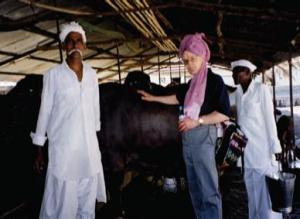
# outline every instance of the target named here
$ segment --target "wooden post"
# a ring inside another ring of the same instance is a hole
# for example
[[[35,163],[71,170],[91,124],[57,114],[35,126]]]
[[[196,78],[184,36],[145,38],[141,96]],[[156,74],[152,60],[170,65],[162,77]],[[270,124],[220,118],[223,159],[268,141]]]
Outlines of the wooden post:
[[[116,42],[117,46],[116,45],[117,55],[117,60],[118,68],[119,82],[121,85],[121,77],[120,62],[119,53],[118,42]]]
[[[160,66],[160,56],[159,52],[160,52],[159,48],[157,49],[158,51],[157,52],[158,54],[157,55],[158,69],[159,84],[160,85],[161,85],[161,81]]]

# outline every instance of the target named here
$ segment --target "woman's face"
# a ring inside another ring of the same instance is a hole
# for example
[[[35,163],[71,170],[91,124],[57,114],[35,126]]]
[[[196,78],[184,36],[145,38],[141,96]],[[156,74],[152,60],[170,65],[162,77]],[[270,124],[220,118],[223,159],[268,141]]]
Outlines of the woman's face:
[[[192,75],[197,74],[199,71],[204,61],[204,58],[201,56],[195,55],[195,54],[190,52],[186,50],[187,51],[184,51],[182,59],[183,59],[183,62],[188,72]]]

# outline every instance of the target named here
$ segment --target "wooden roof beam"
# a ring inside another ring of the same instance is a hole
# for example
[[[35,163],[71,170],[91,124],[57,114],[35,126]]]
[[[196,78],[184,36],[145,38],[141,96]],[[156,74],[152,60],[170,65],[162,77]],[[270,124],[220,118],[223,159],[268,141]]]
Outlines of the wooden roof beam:
[[[141,54],[137,56],[138,55],[119,55],[119,58],[122,59],[128,59],[132,60],[132,59],[149,58],[153,58],[159,55],[162,56],[168,56],[170,54],[175,54],[176,56],[177,52],[173,52],[169,53],[165,52],[158,52],[160,53],[146,54]],[[113,54],[113,55],[103,57],[99,57],[89,58],[92,59],[97,59],[102,60],[100,59],[107,60],[116,59],[117,54]]]
[[[252,45],[258,47],[269,48],[273,48],[274,46],[273,44],[269,43],[261,43],[254,41],[247,40],[243,40],[225,37],[223,35],[223,39],[225,42],[237,42],[243,44]],[[135,41],[139,40],[141,41],[145,40],[149,40],[150,41],[160,39],[158,38],[132,38],[128,39],[121,39],[113,40],[99,41],[89,42],[88,45],[101,44],[116,42],[119,43],[123,43]],[[166,37],[163,38],[165,39],[177,39],[178,41],[187,33],[179,33],[175,34],[170,34]],[[218,37],[207,35],[208,39],[209,39],[216,42],[218,41]],[[169,53],[164,53],[167,54]]]
[[[43,36],[58,40],[57,35],[48,31],[42,29],[35,26],[31,23],[27,24],[24,23],[26,20],[26,18],[15,21],[9,18],[2,16],[0,16],[0,19],[4,21],[5,24],[0,23],[0,32],[11,31],[22,29],[23,29],[26,31],[42,35]],[[24,19],[25,21],[23,21]],[[29,21],[30,23],[30,20]]]
[[[194,0],[184,0],[178,1],[168,4],[157,5],[149,7],[142,8],[122,11],[123,12],[108,11],[110,12],[95,13],[75,10],[64,8],[58,6],[54,6],[32,1],[24,0],[19,0],[19,1],[32,6],[35,7],[46,9],[47,12],[53,12],[81,16],[103,17],[110,16],[118,16],[123,13],[127,13],[146,10],[153,9],[160,9],[180,7],[187,8],[195,10],[207,11],[215,13],[219,11],[224,13],[224,15],[230,15],[237,16],[250,17],[260,19],[283,21],[289,22],[296,23],[300,20],[300,14],[283,10],[276,10],[272,8],[260,9],[253,8],[233,5],[229,5],[216,3],[211,3]]]
[[[230,5],[204,2],[195,0],[182,0],[176,3],[177,7],[187,8],[195,10],[206,11],[214,13],[221,11],[225,15],[237,16],[246,17],[251,17],[251,18],[267,20],[281,21],[293,23],[298,23],[300,19],[300,13],[296,13],[282,10],[278,10],[271,8],[265,8],[259,9],[250,7],[246,7],[234,5]]]
[[[28,58],[36,60],[48,62],[53,63],[57,63],[57,64],[61,63],[61,62],[57,60],[44,58],[30,55]]]
[[[44,30],[33,25],[25,28],[24,27],[24,31],[25,29],[26,31],[41,35],[49,38],[54,39],[58,41],[59,40],[57,36],[57,34],[52,33],[48,31]]]
[[[169,56],[165,59],[160,62],[162,64],[166,63],[167,62],[171,59],[175,57],[175,55],[171,55],[173,56]],[[145,71],[150,69],[157,65],[157,63],[153,63],[153,65],[149,66],[144,68],[144,72],[147,74]],[[111,78],[115,76],[116,75],[118,74],[114,74],[109,76],[99,79],[101,80],[99,81],[104,80],[106,80]],[[156,70],[154,71],[149,73],[149,75],[156,71]],[[123,78],[122,77],[122,82],[125,78],[127,77]]]
[[[14,75],[25,76],[30,75],[28,73],[16,72],[10,72],[4,71],[0,71],[0,75]]]
[[[17,20],[13,20],[7,17],[1,15],[0,18],[0,32],[14,31],[17,30],[26,28],[34,25],[35,23],[47,20],[55,20],[55,16],[49,11],[42,11],[38,13],[37,13],[21,18]]]
[[[106,53],[113,49],[117,47],[117,45],[114,45],[110,47],[105,49],[99,49],[101,48],[93,49],[97,52],[94,54],[90,55],[86,57],[84,57],[84,60],[92,59],[96,56],[100,55],[104,53]]]
[[[20,0],[18,1],[28,5],[32,6],[30,7],[35,7],[43,9],[50,12],[51,11],[57,13],[59,13],[71,15],[79,17],[81,16],[94,17],[100,18],[110,16],[118,16],[122,14],[138,12],[145,11],[145,10],[158,9],[168,8],[176,5],[174,4],[165,4],[147,7],[142,7],[133,9],[125,10],[119,12],[113,11],[104,12],[100,13],[96,13],[89,11],[85,11],[69,8],[63,7],[56,5],[47,4],[38,2],[34,2],[29,0]]]
[[[100,73],[102,71],[109,70],[113,67],[117,65],[116,64],[112,64],[112,65],[106,67],[102,70],[99,72],[97,73]],[[155,47],[152,47],[148,48],[144,50],[138,54],[136,55],[143,54],[145,52],[146,52],[154,48]],[[120,63],[120,65],[128,61],[129,60],[121,60]],[[103,80],[107,79],[108,78],[115,76],[113,75],[108,75],[110,76],[106,76]]]
[[[8,59],[1,62],[0,61],[0,66],[4,65],[12,61],[14,61],[20,58],[22,58],[26,56],[30,55],[38,50],[38,48],[33,48],[35,49],[32,49],[21,54],[17,54],[17,55],[13,57]],[[52,44],[57,42],[56,40],[52,40],[52,41],[45,43],[44,46],[48,46]]]
[[[17,54],[15,53],[4,51],[0,51],[1,56],[2,55],[13,56],[17,56]]]

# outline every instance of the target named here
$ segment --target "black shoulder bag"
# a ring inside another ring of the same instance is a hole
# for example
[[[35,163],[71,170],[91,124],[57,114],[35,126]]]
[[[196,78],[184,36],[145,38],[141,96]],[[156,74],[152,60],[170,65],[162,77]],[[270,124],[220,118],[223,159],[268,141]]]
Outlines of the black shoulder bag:
[[[222,167],[231,166],[235,165],[238,159],[242,156],[242,170],[243,172],[244,161],[243,157],[243,153],[248,141],[247,137],[236,123],[232,121],[226,121],[221,123],[223,130],[223,137],[218,141],[217,142],[215,159],[216,159],[217,166]]]

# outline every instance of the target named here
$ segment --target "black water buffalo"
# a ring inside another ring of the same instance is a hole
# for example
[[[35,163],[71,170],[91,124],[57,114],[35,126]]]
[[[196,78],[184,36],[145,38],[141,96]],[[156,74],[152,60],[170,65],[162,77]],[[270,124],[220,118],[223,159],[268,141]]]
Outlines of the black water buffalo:
[[[114,83],[100,84],[101,118],[101,131],[99,136],[100,146],[103,153],[103,158],[105,163],[105,167],[111,170],[120,170],[129,167],[133,168],[132,163],[138,164],[138,167],[147,171],[153,168],[159,169],[165,171],[170,174],[172,167],[181,164],[182,159],[181,150],[181,143],[180,134],[177,129],[178,117],[178,106],[171,106],[158,103],[142,101],[139,94],[136,93],[136,90],[124,85]]]
[[[99,85],[100,93],[101,117],[101,130],[99,134],[99,139],[105,173],[107,187],[110,193],[111,200],[109,204],[112,214],[118,215],[122,215],[121,194],[119,188],[122,183],[124,171],[132,170],[144,175],[165,176],[179,177],[184,175],[184,167],[181,148],[181,141],[180,134],[177,129],[178,117],[178,106],[167,105],[159,103],[142,101],[135,88],[146,90],[154,94],[165,95],[173,93],[176,88],[165,88],[161,86],[150,83],[150,79],[144,76],[139,72],[133,72],[128,75],[125,85],[114,83],[108,83]]]

